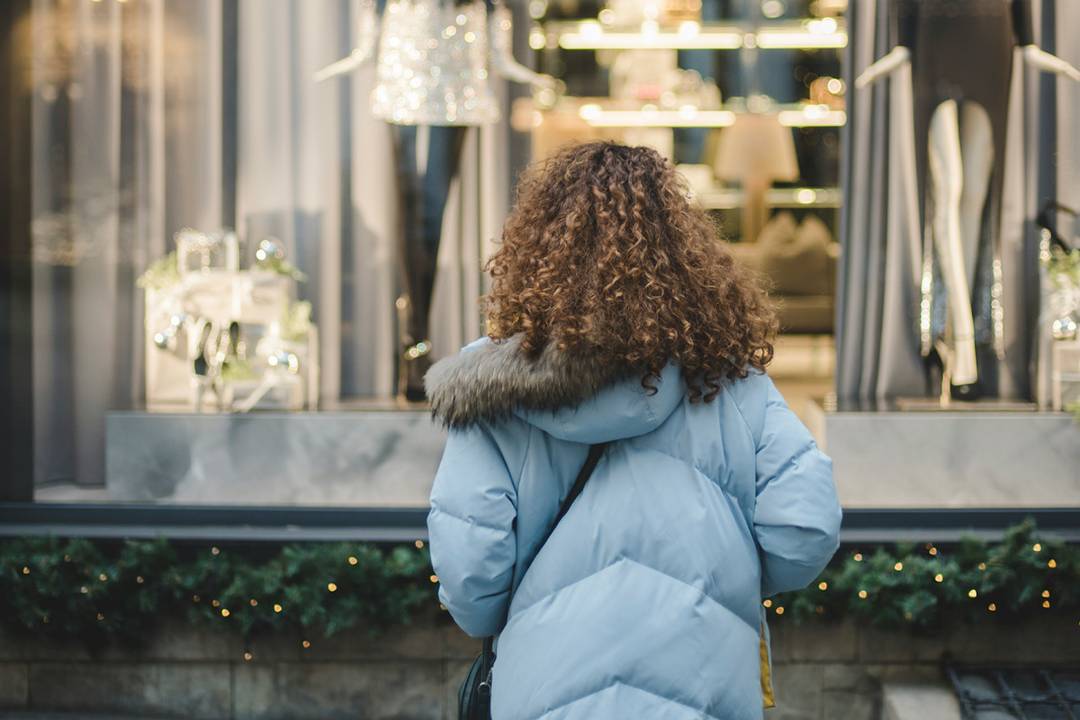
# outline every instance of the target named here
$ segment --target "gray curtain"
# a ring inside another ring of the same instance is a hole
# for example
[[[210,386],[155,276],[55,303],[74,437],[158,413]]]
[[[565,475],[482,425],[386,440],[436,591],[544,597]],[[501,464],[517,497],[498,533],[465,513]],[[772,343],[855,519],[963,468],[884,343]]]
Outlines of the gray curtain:
[[[248,240],[249,256],[260,238],[275,234],[309,279],[298,288],[300,297],[311,301],[320,333],[320,402],[327,408],[355,398],[392,396],[398,348],[394,303],[398,289],[396,247],[398,213],[389,128],[367,111],[374,70],[370,65],[345,79],[317,85],[310,80],[315,69],[348,53],[354,41],[356,0],[144,0],[126,3],[35,0],[29,29],[34,39],[33,159],[34,257],[33,286],[35,484],[103,484],[106,412],[140,408],[143,390],[142,295],[134,279],[173,246],[173,233],[186,226],[209,230],[235,226]],[[453,186],[440,256],[432,339],[438,354],[447,354],[479,334],[480,264],[506,210],[509,182],[509,128],[504,124],[469,131],[460,176]]]
[[[854,77],[890,49],[889,0],[854,0],[848,8],[849,38],[845,70],[849,96],[848,124],[844,131],[844,156],[841,173],[845,201],[841,219],[842,256],[838,289],[836,391],[841,401],[860,402],[933,394],[919,351],[919,259],[915,247],[923,229],[913,226],[906,208],[917,204],[905,147],[897,131],[900,109],[894,85],[903,78],[897,76],[860,92],[854,88]],[[1055,81],[1027,68],[1018,59],[1014,62],[1002,212],[1002,254],[1004,321],[1004,356],[996,370],[998,397],[1030,398],[1037,354],[1036,321],[1038,310],[1038,249],[1033,220],[1040,204],[1055,193],[1054,147],[1058,129],[1068,130],[1076,115],[1054,117]],[[1036,40],[1046,49],[1059,52],[1069,37],[1067,18],[1078,11],[1069,0],[1057,0],[1056,5],[1033,0]],[[1057,26],[1058,46],[1042,31]]]

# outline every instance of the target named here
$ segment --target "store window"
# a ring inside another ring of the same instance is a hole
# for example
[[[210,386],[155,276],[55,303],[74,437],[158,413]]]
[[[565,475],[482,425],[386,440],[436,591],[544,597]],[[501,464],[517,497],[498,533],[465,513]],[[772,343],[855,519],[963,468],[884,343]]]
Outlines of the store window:
[[[783,381],[792,406],[801,413],[811,398],[824,396],[832,390],[832,342],[839,249],[840,135],[846,120],[846,86],[841,69],[847,41],[846,2],[834,0],[769,0],[746,2],[711,0],[614,0],[607,2],[534,1],[528,4],[534,21],[528,38],[541,68],[563,80],[567,92],[544,105],[521,99],[515,113],[515,126],[531,133],[533,156],[542,157],[572,138],[607,138],[655,147],[678,164],[700,203],[715,214],[738,259],[762,273],[779,303],[782,333],[772,374]]]
[[[386,507],[423,507],[444,438],[419,401],[426,364],[480,335],[481,266],[507,209],[518,169],[569,140],[604,138],[654,146],[680,166],[699,202],[715,214],[740,258],[760,270],[782,301],[782,351],[809,394],[830,390],[839,172],[839,136],[846,119],[841,64],[847,34],[840,0],[625,0],[507,4],[347,0],[31,0],[8,21],[27,72],[15,95],[28,105],[30,364],[32,487],[14,499],[53,503]]]

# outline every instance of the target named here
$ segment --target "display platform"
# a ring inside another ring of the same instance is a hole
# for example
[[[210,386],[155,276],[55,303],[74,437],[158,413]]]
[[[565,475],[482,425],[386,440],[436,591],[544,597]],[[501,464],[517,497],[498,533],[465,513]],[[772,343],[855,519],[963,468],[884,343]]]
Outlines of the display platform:
[[[109,413],[106,423],[106,494],[109,501],[200,504],[427,507],[432,482],[443,448],[446,433],[432,422],[427,408],[401,409],[389,403],[356,409],[313,412],[263,412],[240,414],[203,414],[132,411]]]
[[[833,458],[835,481],[844,508],[1080,508],[1080,424],[1066,413],[1016,409],[874,410],[836,408],[823,401],[813,401],[806,422],[824,450]]]

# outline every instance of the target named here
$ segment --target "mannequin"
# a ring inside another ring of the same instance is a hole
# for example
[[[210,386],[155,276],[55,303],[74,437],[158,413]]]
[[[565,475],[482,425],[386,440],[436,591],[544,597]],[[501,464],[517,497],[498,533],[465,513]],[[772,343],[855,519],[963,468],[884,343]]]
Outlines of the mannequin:
[[[1035,68],[1080,80],[1080,71],[1033,44],[1030,0],[892,0],[897,45],[856,79],[856,87],[863,88],[904,68],[910,68],[911,87],[897,89],[908,94],[912,109],[911,125],[897,131],[910,134],[908,148],[913,152],[923,220],[912,225],[925,228],[922,246],[916,253],[922,255],[922,347],[924,358],[936,353],[943,364],[942,399],[975,400],[983,391],[976,345],[978,317],[989,324],[995,352],[1003,356],[1000,248],[1000,214],[1009,95],[1014,49],[1019,46],[1023,60]],[[940,275],[947,312],[944,333],[932,327],[933,284]]]
[[[451,183],[457,175],[465,129],[498,121],[499,106],[488,82],[489,68],[503,79],[555,90],[558,81],[518,64],[512,56],[512,22],[509,8],[494,0],[388,0],[380,20],[375,0],[361,0],[357,46],[348,56],[316,72],[315,81],[322,81],[353,71],[375,58],[377,85],[371,97],[372,113],[393,125],[397,178],[402,205],[403,225],[398,254],[404,293],[397,300],[402,346],[399,375],[399,395],[410,401],[424,400],[423,377],[430,364],[429,320],[442,223]]]

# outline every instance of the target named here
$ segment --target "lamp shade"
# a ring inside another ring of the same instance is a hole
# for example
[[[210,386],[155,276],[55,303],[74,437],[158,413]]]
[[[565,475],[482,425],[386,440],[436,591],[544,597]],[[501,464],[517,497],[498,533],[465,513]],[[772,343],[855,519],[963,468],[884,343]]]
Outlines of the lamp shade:
[[[721,132],[714,164],[714,170],[718,178],[725,181],[745,182],[749,178],[768,184],[777,181],[794,181],[800,176],[791,129],[780,124],[775,114],[750,113],[738,115],[735,123]]]

